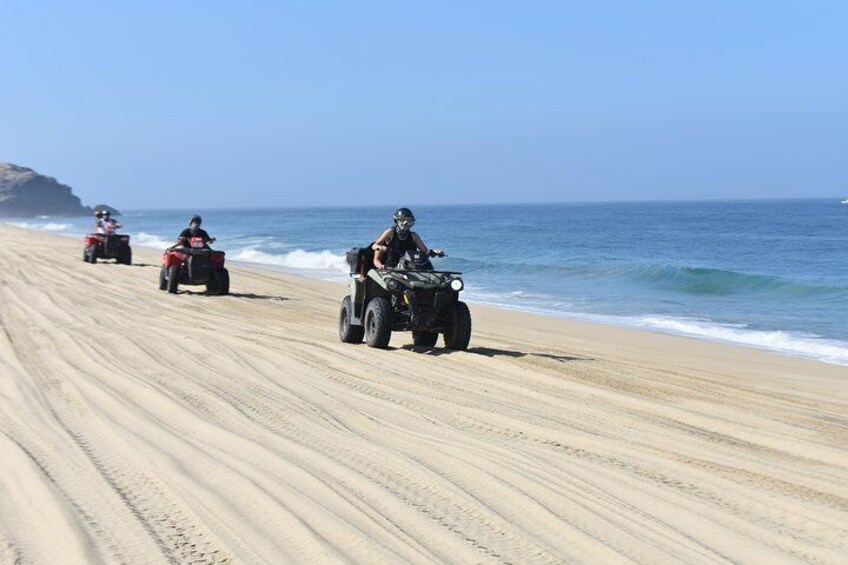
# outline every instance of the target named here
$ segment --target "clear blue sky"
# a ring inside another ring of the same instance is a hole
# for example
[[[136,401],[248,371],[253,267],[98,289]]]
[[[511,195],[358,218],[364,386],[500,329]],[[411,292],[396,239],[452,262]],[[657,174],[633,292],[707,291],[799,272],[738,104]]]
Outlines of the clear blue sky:
[[[848,196],[848,1],[777,1],[409,2],[386,1],[218,2],[47,2],[19,0],[2,4],[0,28],[0,159],[35,168],[73,186],[86,203],[104,200],[119,207],[249,206],[399,203],[553,201]]]

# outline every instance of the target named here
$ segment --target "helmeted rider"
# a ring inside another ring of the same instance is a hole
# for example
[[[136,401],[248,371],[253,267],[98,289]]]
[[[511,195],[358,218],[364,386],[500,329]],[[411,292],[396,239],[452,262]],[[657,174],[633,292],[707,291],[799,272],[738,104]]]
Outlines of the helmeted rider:
[[[118,229],[122,227],[120,223],[111,218],[111,214],[108,210],[105,209],[96,211],[95,215],[97,219],[95,223],[95,229],[98,234],[111,235]]]
[[[430,249],[426,246],[417,233],[410,230],[415,222],[415,216],[409,208],[399,208],[393,215],[394,226],[385,230],[371,247],[375,251],[374,264],[378,269],[395,267],[402,257],[409,251],[416,249],[426,255],[430,253]],[[432,249],[433,253],[440,255],[444,252],[440,249]]]
[[[96,219],[95,226],[96,233],[107,236],[103,240],[103,253],[107,256],[109,256],[110,250],[110,241],[117,230],[123,226],[120,223],[111,218],[110,210],[102,209],[95,212]]]
[[[202,219],[200,215],[195,215],[190,218],[189,227],[183,230],[178,237],[177,243],[173,247],[178,247],[182,246],[187,247],[191,247],[191,239],[201,239],[203,247],[208,247],[208,243],[214,242],[215,238],[210,237],[208,233],[200,227],[202,223]]]

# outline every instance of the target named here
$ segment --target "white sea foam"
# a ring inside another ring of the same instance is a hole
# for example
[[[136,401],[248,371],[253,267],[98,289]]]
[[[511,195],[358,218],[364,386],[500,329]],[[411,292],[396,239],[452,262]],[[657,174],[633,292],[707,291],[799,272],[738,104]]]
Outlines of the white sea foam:
[[[816,335],[782,331],[754,330],[743,324],[721,324],[703,320],[657,316],[621,316],[574,312],[566,302],[553,303],[546,295],[519,291],[497,293],[470,287],[466,297],[471,302],[507,309],[628,327],[638,327],[656,331],[769,350],[794,356],[810,358],[834,364],[848,365],[848,342],[826,339]]]
[[[6,222],[10,225],[26,229],[32,229],[48,231],[65,231],[73,228],[72,224],[51,222],[43,223],[17,222]]]
[[[703,321],[649,316],[638,319],[637,324],[645,327],[714,340],[762,348],[794,355],[813,358],[832,363],[848,365],[848,343],[835,340],[824,339],[818,336],[791,332],[744,329],[738,325],[722,325]]]
[[[231,257],[233,260],[297,270],[318,271],[326,271],[342,273],[347,272],[348,267],[344,256],[334,254],[327,250],[316,252],[310,252],[300,249],[296,249],[287,253],[279,254],[270,254],[252,247],[249,247],[233,254]]]
[[[155,235],[143,232],[139,232],[132,237],[132,244],[144,247],[155,248],[153,249],[163,250],[173,245],[174,241],[167,241]]]

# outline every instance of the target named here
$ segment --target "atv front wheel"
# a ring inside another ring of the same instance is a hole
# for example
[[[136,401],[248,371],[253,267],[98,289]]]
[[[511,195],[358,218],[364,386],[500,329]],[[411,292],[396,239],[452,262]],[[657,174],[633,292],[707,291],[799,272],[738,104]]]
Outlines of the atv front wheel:
[[[387,348],[391,337],[391,310],[386,299],[381,297],[376,297],[369,302],[365,313],[365,338],[368,346],[376,348]]]
[[[87,249],[88,262],[92,264],[97,264],[97,249],[96,245],[91,245]]]
[[[421,331],[412,331],[414,345],[418,346],[429,347],[433,347],[436,345],[438,338],[438,333]]]
[[[178,289],[180,272],[180,266],[174,265],[168,268],[167,285],[167,291],[170,293],[177,293]]]
[[[167,290],[168,286],[168,278],[167,280],[168,270],[166,266],[162,266],[160,270],[159,283],[159,290],[163,291]]]
[[[457,350],[466,350],[469,344],[472,330],[472,322],[470,312],[467,305],[463,302],[457,301],[449,311],[449,319],[446,330],[444,332],[444,341],[446,349]]]
[[[345,343],[361,343],[365,333],[365,328],[362,326],[355,326],[350,324],[353,312],[352,302],[349,296],[343,298],[339,316],[339,332],[340,340]]]

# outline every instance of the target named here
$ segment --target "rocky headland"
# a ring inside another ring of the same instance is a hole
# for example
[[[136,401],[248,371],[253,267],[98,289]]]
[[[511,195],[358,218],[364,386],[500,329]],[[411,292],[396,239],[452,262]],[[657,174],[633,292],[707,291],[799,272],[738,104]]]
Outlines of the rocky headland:
[[[73,194],[71,187],[60,183],[54,178],[40,174],[29,168],[9,163],[0,163],[0,217],[68,216],[80,216],[92,214],[92,209],[83,205],[78,197]]]

